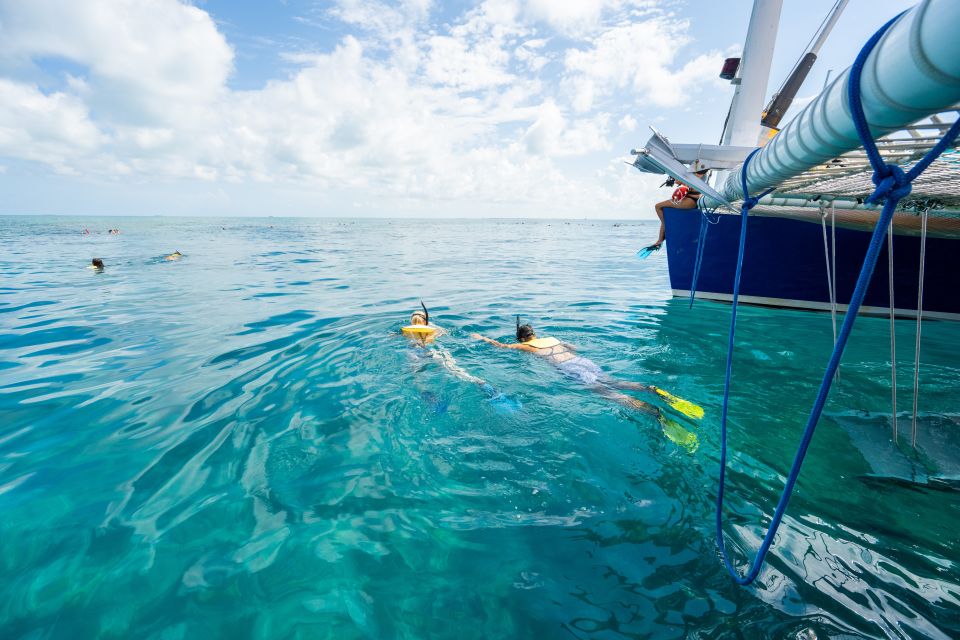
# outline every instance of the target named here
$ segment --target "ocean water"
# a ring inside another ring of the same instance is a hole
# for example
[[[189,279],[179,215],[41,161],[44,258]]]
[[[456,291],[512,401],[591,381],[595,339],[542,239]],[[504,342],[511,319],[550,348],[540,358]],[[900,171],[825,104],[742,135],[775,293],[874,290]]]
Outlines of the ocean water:
[[[585,221],[465,221],[6,217],[0,221],[0,633],[5,638],[710,638],[943,638],[960,636],[960,492],[908,480],[954,473],[960,426],[960,326],[933,322],[924,325],[920,435],[926,454],[890,444],[889,349],[887,320],[861,317],[767,566],[754,586],[738,588],[721,567],[714,540],[720,407],[729,305],[670,299],[664,254],[638,261],[633,253],[655,236],[652,224]],[[832,343],[829,315],[741,307],[734,376],[725,534],[741,572],[760,541],[784,481]],[[683,446],[652,417],[605,399],[533,356],[476,342],[472,331],[509,341],[517,313],[544,335],[559,336],[618,379],[654,384],[704,407],[702,421],[681,416],[650,394],[637,393],[697,438]],[[397,333],[421,298],[447,333],[431,351],[414,346]],[[898,324],[900,408],[910,409],[914,325]],[[440,350],[502,397],[452,374],[434,356]],[[93,256],[107,263],[102,273],[86,268]],[[174,263],[160,259],[177,248],[185,255]]]

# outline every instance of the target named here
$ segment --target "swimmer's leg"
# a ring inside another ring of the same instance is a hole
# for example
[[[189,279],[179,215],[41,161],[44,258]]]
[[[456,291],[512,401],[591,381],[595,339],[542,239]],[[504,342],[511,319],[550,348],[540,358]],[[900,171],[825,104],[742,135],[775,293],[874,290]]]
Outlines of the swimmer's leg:
[[[660,410],[656,407],[631,396],[618,392],[606,385],[596,385],[591,387],[592,390],[605,398],[619,403],[629,408],[638,410],[647,414],[660,417]]]
[[[655,387],[635,382],[619,380],[611,378],[605,378],[604,383],[608,386],[619,390],[640,391],[646,391],[651,392],[655,391]]]
[[[694,452],[700,445],[697,436],[684,428],[676,422],[663,415],[658,408],[640,400],[601,385],[591,388],[604,397],[617,402],[629,408],[635,409],[657,418],[663,434],[667,439],[684,448],[690,453]]]
[[[508,413],[519,410],[522,406],[519,401],[511,398],[500,392],[484,380],[469,373],[459,366],[451,354],[444,348],[439,346],[430,350],[431,356],[443,365],[447,370],[460,379],[478,385],[498,411]]]
[[[646,385],[639,383],[627,381],[622,381],[608,378],[603,381],[609,387],[621,390],[640,391],[655,393],[664,399],[670,407],[687,417],[698,420],[704,418],[704,409],[700,406],[692,402],[676,396],[653,385]]]

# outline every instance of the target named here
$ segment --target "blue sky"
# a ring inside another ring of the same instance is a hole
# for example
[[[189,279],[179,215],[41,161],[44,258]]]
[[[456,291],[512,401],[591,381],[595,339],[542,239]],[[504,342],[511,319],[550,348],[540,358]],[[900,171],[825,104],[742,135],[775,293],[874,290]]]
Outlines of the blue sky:
[[[717,142],[733,88],[717,78],[722,58],[740,52],[752,4],[747,0],[570,0],[401,1],[363,0],[197,0],[191,4],[175,0],[0,0],[0,182],[2,214],[228,215],[651,218],[653,202],[665,196],[656,177],[644,175],[623,164],[631,148],[644,145],[651,123],[675,142]],[[842,71],[876,27],[913,3],[897,0],[852,0],[800,94],[799,106],[820,91],[827,70]],[[778,88],[834,0],[785,0],[768,95]]]

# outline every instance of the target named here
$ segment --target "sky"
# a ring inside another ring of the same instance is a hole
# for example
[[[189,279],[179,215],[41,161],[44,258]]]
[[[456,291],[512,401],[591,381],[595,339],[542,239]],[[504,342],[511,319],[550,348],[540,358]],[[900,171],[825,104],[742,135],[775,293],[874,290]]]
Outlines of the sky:
[[[734,88],[717,77],[724,58],[740,54],[752,5],[749,0],[397,0],[82,0],[0,0],[0,214],[444,217],[654,218],[652,204],[669,196],[659,178],[628,167],[630,149],[644,146],[651,124],[676,143],[717,143]],[[901,0],[851,0],[787,118],[820,92],[827,73],[846,70],[864,41],[888,19],[914,3]],[[784,80],[834,0],[785,0],[767,96]]]

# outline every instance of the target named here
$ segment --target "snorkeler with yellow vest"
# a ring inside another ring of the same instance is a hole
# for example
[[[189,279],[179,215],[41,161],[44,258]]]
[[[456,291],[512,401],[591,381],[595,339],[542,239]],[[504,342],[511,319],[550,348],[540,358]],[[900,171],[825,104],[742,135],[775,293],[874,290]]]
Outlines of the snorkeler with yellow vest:
[[[422,309],[415,310],[411,315],[410,324],[401,328],[401,333],[405,336],[416,340],[424,344],[432,343],[437,337],[446,333],[443,329],[429,323],[429,312],[421,299],[420,304]]]
[[[516,334],[517,343],[507,344],[475,333],[470,336],[498,347],[525,351],[545,358],[565,375],[581,383],[606,398],[657,417],[663,426],[664,434],[671,440],[693,452],[698,446],[698,440],[696,436],[662,414],[659,408],[624,393],[623,390],[653,392],[662,397],[673,409],[690,418],[699,419],[704,415],[702,407],[680,398],[654,386],[614,379],[608,375],[595,362],[576,354],[574,347],[553,337],[538,338],[530,324],[521,324],[517,315]]]
[[[456,361],[447,349],[439,345],[433,345],[427,350],[432,358],[442,364],[444,368],[458,378],[478,385],[489,398],[490,402],[494,404],[500,409],[507,411],[513,411],[520,408],[520,403],[499,392],[491,385],[484,380],[471,374],[458,365]],[[439,337],[447,333],[443,328],[430,324],[428,308],[420,300],[421,310],[416,310],[411,314],[410,323],[401,328],[402,335],[415,341],[418,346],[426,348]],[[444,403],[437,401],[432,392],[425,392],[421,395],[435,406],[435,411],[439,407],[445,407]]]

